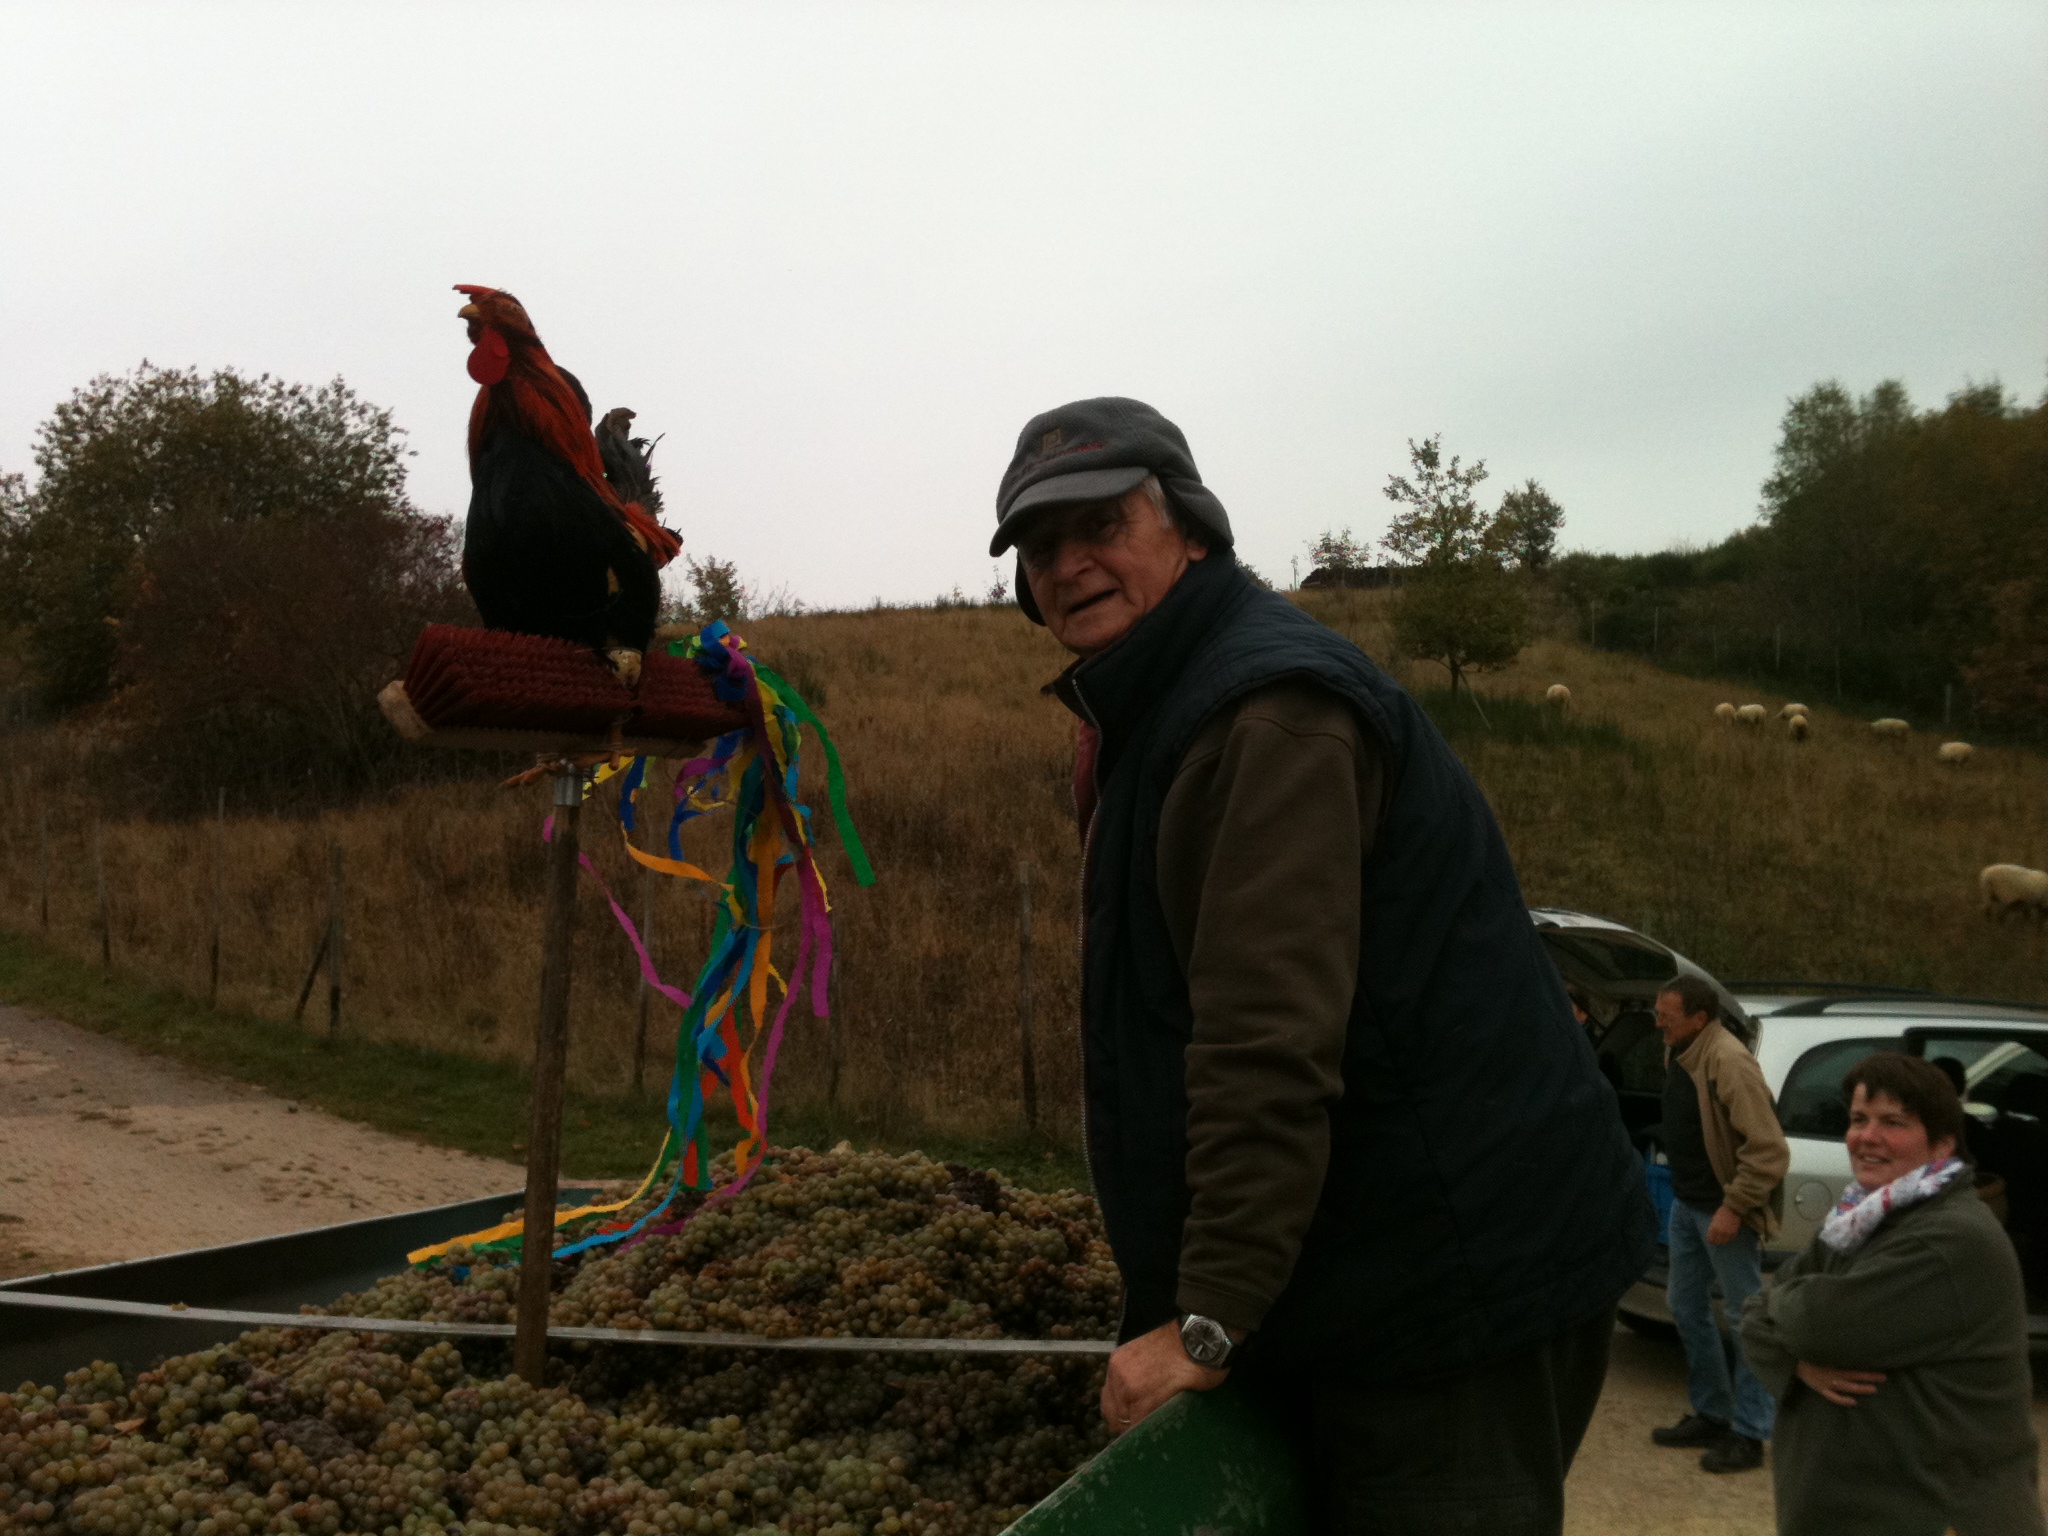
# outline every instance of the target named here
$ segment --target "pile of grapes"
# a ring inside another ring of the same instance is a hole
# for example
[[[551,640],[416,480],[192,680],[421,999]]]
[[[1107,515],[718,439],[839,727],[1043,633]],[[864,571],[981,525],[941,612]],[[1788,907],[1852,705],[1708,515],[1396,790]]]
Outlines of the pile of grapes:
[[[648,1238],[626,1252],[604,1247],[557,1264],[550,1315],[555,1325],[740,1332],[769,1337],[1111,1338],[1118,1320],[1120,1284],[1092,1198],[1072,1191],[1044,1194],[1013,1187],[990,1174],[924,1158],[855,1151],[845,1145],[827,1154],[798,1149],[775,1153],[740,1196],[699,1213],[674,1233]],[[516,1296],[517,1256],[458,1248],[432,1264],[393,1276],[326,1309],[337,1314],[442,1321],[510,1321]],[[653,1201],[622,1214],[635,1218]]]
[[[557,1347],[544,1390],[510,1375],[503,1345],[308,1329],[267,1329],[128,1377],[104,1363],[0,1397],[0,1529],[136,1536],[251,1536],[255,1533],[548,1536],[803,1532],[818,1536],[981,1536],[1001,1530],[1101,1447],[1100,1360],[1034,1357],[943,1358],[574,1345]],[[847,1336],[1102,1337],[1112,1332],[1116,1281],[1090,1200],[1074,1194],[1037,1195],[952,1165],[842,1151],[780,1153],[747,1193],[624,1255],[605,1250],[556,1264],[556,1322]],[[478,1252],[391,1279],[328,1310],[354,1315],[505,1319],[516,1267]]]

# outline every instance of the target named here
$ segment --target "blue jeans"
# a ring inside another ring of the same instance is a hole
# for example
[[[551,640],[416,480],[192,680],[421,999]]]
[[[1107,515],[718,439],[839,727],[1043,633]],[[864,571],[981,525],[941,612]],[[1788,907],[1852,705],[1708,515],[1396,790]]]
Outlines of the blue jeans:
[[[1757,1232],[1745,1224],[1726,1245],[1709,1245],[1706,1235],[1712,1217],[1679,1200],[1673,1202],[1669,1234],[1667,1301],[1687,1358],[1689,1403],[1693,1413],[1730,1423],[1736,1433],[1757,1440],[1770,1439],[1777,1403],[1747,1367],[1737,1338],[1724,1338],[1714,1319],[1711,1286],[1717,1279],[1731,1327],[1738,1330],[1745,1302],[1761,1288],[1761,1244]]]

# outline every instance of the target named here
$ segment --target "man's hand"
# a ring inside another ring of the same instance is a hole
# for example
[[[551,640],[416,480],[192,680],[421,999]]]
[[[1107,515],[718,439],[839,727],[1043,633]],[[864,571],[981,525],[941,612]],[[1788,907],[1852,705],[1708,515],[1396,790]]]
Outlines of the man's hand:
[[[1832,1404],[1847,1408],[1856,1407],[1858,1397],[1872,1395],[1887,1378],[1883,1372],[1839,1369],[1802,1361],[1795,1368],[1798,1378]]]
[[[1711,1219],[1706,1238],[1709,1243],[1716,1246],[1725,1245],[1734,1239],[1742,1229],[1742,1220],[1739,1214],[1723,1204],[1716,1211]]]
[[[1169,1322],[1119,1347],[1111,1356],[1100,1405],[1103,1415],[1113,1435],[1127,1431],[1181,1390],[1211,1390],[1227,1379],[1228,1371],[1199,1366],[1188,1357],[1180,1337],[1178,1322]]]

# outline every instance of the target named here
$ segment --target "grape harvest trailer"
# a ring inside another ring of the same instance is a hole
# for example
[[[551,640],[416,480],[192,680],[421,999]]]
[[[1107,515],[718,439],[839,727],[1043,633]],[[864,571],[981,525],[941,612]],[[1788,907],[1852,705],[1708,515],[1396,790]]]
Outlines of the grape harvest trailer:
[[[514,1325],[300,1314],[300,1305],[321,1306],[405,1266],[407,1253],[495,1220],[522,1192],[226,1245],[0,1282],[0,1384],[55,1380],[98,1359],[129,1369],[226,1342],[251,1329],[290,1327],[512,1341]],[[1181,1397],[1117,1441],[1012,1526],[1015,1536],[1291,1536],[1308,1529],[1295,1453],[1273,1425],[1228,1389]],[[872,1355],[1106,1355],[1113,1346],[1102,1340],[835,1338],[767,1338],[587,1327],[549,1327],[552,1348],[600,1345],[655,1350],[686,1348]]]

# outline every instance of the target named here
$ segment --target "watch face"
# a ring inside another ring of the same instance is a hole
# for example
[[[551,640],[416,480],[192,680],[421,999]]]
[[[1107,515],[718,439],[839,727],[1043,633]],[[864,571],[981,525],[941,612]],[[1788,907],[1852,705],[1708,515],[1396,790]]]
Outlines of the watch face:
[[[1232,1347],[1227,1333],[1221,1325],[1212,1319],[1191,1315],[1182,1323],[1181,1332],[1184,1348],[1190,1359],[1200,1365],[1211,1367],[1219,1366],[1228,1358]]]

